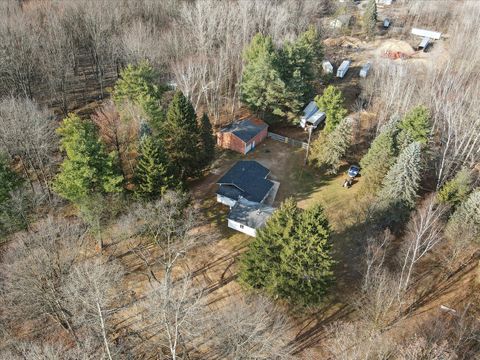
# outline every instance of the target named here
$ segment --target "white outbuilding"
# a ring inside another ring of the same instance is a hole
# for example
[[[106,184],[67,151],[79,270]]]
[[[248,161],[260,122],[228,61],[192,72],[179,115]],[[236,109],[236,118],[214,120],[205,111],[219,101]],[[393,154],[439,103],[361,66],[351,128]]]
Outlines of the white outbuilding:
[[[366,78],[372,66],[372,64],[368,62],[362,67],[359,73],[359,76],[363,78]]]
[[[325,60],[322,63],[322,68],[324,73],[328,74],[333,73],[333,66],[329,61]]]
[[[349,68],[351,63],[350,60],[344,60],[341,64],[337,70],[336,76],[339,78],[343,78],[347,72]]]

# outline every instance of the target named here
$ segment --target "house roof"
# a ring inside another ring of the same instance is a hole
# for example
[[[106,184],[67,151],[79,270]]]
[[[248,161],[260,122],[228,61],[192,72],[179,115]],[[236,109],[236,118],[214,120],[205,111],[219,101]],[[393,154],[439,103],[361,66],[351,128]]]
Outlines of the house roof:
[[[254,202],[249,201],[244,199],[240,199],[232,208],[227,218],[234,221],[251,228],[257,229],[263,226],[275,210],[275,208],[262,204]]]
[[[225,175],[216,182],[220,185],[217,194],[237,200],[240,196],[250,201],[262,202],[274,185],[272,181],[265,179],[270,172],[269,170],[256,161],[251,161],[243,160],[237,162]]]
[[[221,130],[221,132],[229,132],[233,134],[244,142],[248,142],[250,140],[263,130],[269,126],[261,120],[255,119],[245,119],[247,120],[238,121],[231,124]]]

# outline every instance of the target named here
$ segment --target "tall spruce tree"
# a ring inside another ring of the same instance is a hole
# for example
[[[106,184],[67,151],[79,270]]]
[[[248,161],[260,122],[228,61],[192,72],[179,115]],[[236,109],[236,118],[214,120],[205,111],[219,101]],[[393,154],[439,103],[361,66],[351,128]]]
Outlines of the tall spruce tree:
[[[324,131],[327,134],[334,130],[337,125],[343,120],[348,112],[344,106],[344,99],[341,91],[334,86],[330,84],[325,90],[322,96],[317,96],[315,99],[316,104],[321,110],[325,112],[326,116],[326,123]]]
[[[138,197],[146,199],[152,199],[157,197],[163,195],[168,188],[173,185],[173,178],[168,175],[168,169],[165,158],[163,158],[161,148],[150,135],[146,135],[141,139],[140,150],[140,155],[135,173],[136,177],[136,184],[135,193]]]
[[[247,285],[257,289],[263,289],[273,296],[278,296],[298,305],[305,305],[318,303],[333,279],[330,234],[329,225],[321,207],[317,205],[303,212],[297,206],[293,199],[287,199],[272,216],[264,227],[257,232],[257,237],[250,243],[249,248],[242,258],[242,265],[240,275],[241,280]]]
[[[290,113],[293,115],[299,113],[305,102],[312,98],[313,92],[313,82],[316,76],[320,74],[321,70],[321,64],[323,57],[323,51],[319,34],[312,25],[307,31],[303,33],[293,42],[287,42],[279,53],[279,69],[282,78],[286,85],[287,90],[285,94],[284,113]]]
[[[350,118],[344,118],[333,131],[327,134],[322,134],[318,139],[313,142],[309,160],[322,169],[326,170],[327,173],[336,174],[340,165],[340,161],[345,155],[351,144],[352,138],[352,122]]]
[[[274,293],[295,304],[306,305],[319,303],[333,280],[333,273],[332,268],[334,262],[331,256],[332,248],[330,228],[322,207],[317,204],[306,210],[298,215],[298,222],[294,236],[285,243],[281,250],[279,267],[275,269]]]
[[[417,142],[413,142],[401,152],[399,156],[388,172],[383,180],[383,186],[379,193],[379,198],[384,202],[388,204],[400,204],[411,208],[415,206],[416,200],[421,178],[421,166],[422,162],[421,155],[421,145]]]
[[[383,179],[395,161],[396,151],[396,147],[395,136],[396,132],[395,128],[389,127],[382,130],[372,143],[367,153],[363,157],[360,162],[360,165],[362,169],[363,184],[362,186],[363,190],[374,193],[381,187]]]
[[[454,178],[444,184],[440,190],[438,191],[437,198],[439,202],[444,204],[448,204],[454,207],[465,201],[472,189],[472,182],[473,182],[471,169],[464,167],[456,174]]]
[[[291,197],[282,203],[278,210],[276,210],[267,223],[265,227],[257,231],[257,236],[249,245],[248,250],[242,255],[240,278],[242,282],[255,289],[269,288],[274,280],[272,269],[280,264],[280,252],[285,243],[294,236],[296,223],[299,211],[295,202]]]
[[[63,197],[78,205],[85,202],[93,195],[97,193],[103,194],[110,193],[121,192],[121,184],[123,180],[122,176],[118,175],[114,166],[116,154],[107,154],[98,136],[96,127],[93,123],[81,120],[76,114],[71,114],[64,119],[57,131],[61,138],[61,149],[65,151],[67,157],[60,166],[61,170],[54,180],[53,187],[58,194]]]
[[[407,113],[398,126],[400,131],[399,136],[399,143],[403,149],[412,142],[418,142],[422,145],[426,145],[429,141],[431,132],[430,115],[430,111],[424,106],[417,106]]]
[[[377,21],[378,16],[377,13],[377,9],[376,0],[369,0],[366,7],[365,11],[363,15],[363,24],[364,30],[367,34],[371,36],[375,34],[375,29]]]
[[[450,218],[446,228],[446,234],[452,239],[456,239],[460,236],[463,241],[473,241],[480,242],[480,189],[478,188],[470,194],[467,199],[460,204]]]
[[[7,201],[10,197],[12,191],[20,187],[23,183],[23,179],[19,176],[13,171],[12,171],[6,158],[3,154],[0,154],[0,205]]]
[[[3,154],[0,154],[0,238],[5,235],[26,227],[28,223],[28,214],[31,208],[31,194],[23,186],[25,182],[24,179],[11,169],[9,162]]]
[[[254,111],[272,111],[277,101],[279,94],[283,94],[286,89],[284,82],[280,79],[280,74],[276,67],[277,55],[271,38],[260,34],[256,34],[249,45],[244,52],[244,67],[242,75],[241,88],[241,95],[242,101]]]
[[[120,72],[120,78],[115,85],[113,92],[113,100],[118,109],[122,109],[123,105],[127,102],[133,103],[139,106],[143,111],[148,121],[153,128],[158,129],[165,116],[162,106],[160,104],[160,98],[164,89],[155,84],[159,76],[148,62],[145,61],[135,66],[130,64]]]
[[[201,143],[202,165],[205,166],[209,164],[213,159],[215,155],[215,135],[214,137],[212,126],[207,114],[204,113],[200,121],[200,125],[199,127]]]
[[[175,94],[169,106],[166,119],[162,127],[162,135],[165,152],[168,157],[168,162],[172,171],[173,175],[181,181],[183,181],[196,174],[202,167],[199,151],[198,150],[200,141],[199,130],[197,123],[197,117],[191,102],[178,90]]]

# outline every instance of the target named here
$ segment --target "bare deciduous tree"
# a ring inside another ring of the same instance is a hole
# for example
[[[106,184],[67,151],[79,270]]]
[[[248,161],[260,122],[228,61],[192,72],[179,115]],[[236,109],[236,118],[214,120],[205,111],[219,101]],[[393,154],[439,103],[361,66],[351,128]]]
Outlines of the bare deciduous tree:
[[[188,354],[191,349],[190,341],[196,337],[202,336],[205,328],[202,309],[205,304],[202,289],[193,285],[190,277],[187,273],[183,278],[175,282],[168,280],[155,285],[141,305],[144,310],[142,314],[143,323],[151,349],[161,357],[168,354],[170,359],[188,359]]]
[[[86,229],[83,225],[63,219],[50,217],[38,224],[35,230],[20,236],[6,253],[1,269],[3,278],[1,292],[3,305],[10,310],[1,314],[3,319],[9,328],[26,325],[29,320],[36,328],[45,326],[45,321],[59,325],[69,333],[76,344],[91,356],[95,357],[104,352],[110,357],[111,349],[106,321],[114,309],[111,302],[123,273],[122,267],[114,262],[106,262],[99,259],[85,261],[86,253],[83,244],[85,239]]]
[[[9,97],[0,101],[0,149],[4,151],[13,160],[18,160],[22,166],[25,176],[30,182],[33,190],[36,180],[40,184],[44,194],[50,195],[49,186],[48,182],[53,177],[55,161],[54,153],[57,148],[57,138],[54,131],[55,127],[55,122],[52,116],[45,110],[41,109],[31,100],[24,98]]]
[[[411,281],[415,265],[427,254],[441,242],[443,238],[442,233],[444,225],[442,220],[446,209],[444,206],[437,204],[434,195],[430,195],[420,206],[412,216],[408,225],[406,235],[400,252],[401,270],[400,278],[398,282],[399,295],[406,291]]]
[[[389,355],[395,346],[392,340],[388,336],[384,336],[378,329],[372,328],[368,322],[359,321],[354,323],[347,323],[337,322],[331,325],[330,330],[332,335],[327,347],[333,359],[338,360],[355,360],[362,359],[366,360],[381,359],[387,359]]]
[[[171,273],[174,266],[181,258],[185,256],[188,250],[200,244],[207,239],[200,234],[195,228],[198,224],[198,214],[192,206],[188,206],[188,195],[177,192],[169,191],[163,195],[161,199],[154,202],[139,205],[134,212],[130,214],[135,220],[137,232],[145,236],[152,241],[156,248],[150,251],[159,251],[159,255],[155,258],[161,265],[164,271],[164,277],[165,281],[171,281]],[[155,275],[151,274],[156,280]]]
[[[281,310],[265,298],[257,297],[252,297],[247,299],[243,298],[225,306],[212,317],[211,336],[211,347],[218,358],[235,360],[246,359],[293,359],[292,349],[288,344],[288,339],[286,331],[287,321]]]

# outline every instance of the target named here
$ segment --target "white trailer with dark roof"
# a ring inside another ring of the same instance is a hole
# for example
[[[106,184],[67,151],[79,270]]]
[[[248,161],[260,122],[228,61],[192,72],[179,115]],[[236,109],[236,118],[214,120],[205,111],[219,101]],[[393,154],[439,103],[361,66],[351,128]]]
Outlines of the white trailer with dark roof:
[[[336,76],[339,78],[343,78],[347,72],[349,68],[351,62],[349,61],[351,60],[344,60],[337,70]]]

